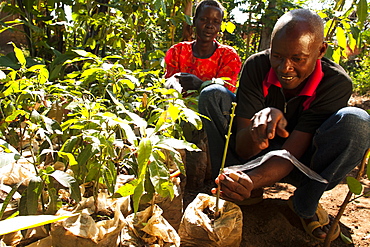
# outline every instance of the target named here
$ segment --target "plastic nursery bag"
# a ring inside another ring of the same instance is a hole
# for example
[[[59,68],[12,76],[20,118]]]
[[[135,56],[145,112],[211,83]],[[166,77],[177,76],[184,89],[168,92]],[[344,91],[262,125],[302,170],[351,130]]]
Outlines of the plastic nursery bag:
[[[121,246],[128,246],[132,247],[137,246],[156,246],[167,247],[171,246],[180,247],[180,239],[177,233],[174,228],[170,225],[162,215],[162,209],[158,205],[154,204],[153,207],[148,207],[143,211],[138,212],[134,214],[129,215],[126,219],[128,224],[123,228],[121,235]]]
[[[53,247],[84,247],[88,246],[103,247],[111,247],[118,246],[119,236],[126,222],[123,215],[130,204],[129,197],[125,197],[114,200],[108,199],[105,193],[99,193],[97,203],[92,197],[82,200],[78,208],[72,213],[76,213],[76,216],[73,216],[63,221],[52,224],[51,234]],[[111,208],[114,212],[114,217],[111,219],[103,220],[95,222],[92,216],[91,216],[93,212],[103,212],[109,208]],[[62,215],[66,213],[70,215],[71,211],[67,211],[60,209],[57,214]]]
[[[220,199],[219,202],[220,217],[212,221],[208,216],[208,212],[215,212],[216,197],[215,197],[200,193],[188,206],[185,211],[179,229],[179,233],[181,240],[181,246],[207,246],[211,247],[218,246],[222,247],[229,246],[239,246],[242,239],[242,227],[243,223],[241,210],[237,205],[231,202]]]

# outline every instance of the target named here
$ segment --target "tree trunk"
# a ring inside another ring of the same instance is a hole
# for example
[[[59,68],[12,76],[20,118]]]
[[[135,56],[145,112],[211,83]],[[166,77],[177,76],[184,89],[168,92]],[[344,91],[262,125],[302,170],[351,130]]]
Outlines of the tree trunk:
[[[261,21],[263,25],[263,27],[261,33],[261,39],[260,41],[258,50],[261,51],[266,49],[270,47],[271,35],[272,30],[275,23],[275,18],[272,18],[274,12],[273,12],[276,7],[276,0],[270,0],[264,16],[262,17]]]
[[[192,41],[192,34],[193,36],[192,25],[191,27],[188,23],[184,22],[183,25],[183,31],[182,40],[185,41]],[[185,3],[184,10],[184,14],[188,16],[192,16],[192,11],[193,5],[192,0],[187,0]]]

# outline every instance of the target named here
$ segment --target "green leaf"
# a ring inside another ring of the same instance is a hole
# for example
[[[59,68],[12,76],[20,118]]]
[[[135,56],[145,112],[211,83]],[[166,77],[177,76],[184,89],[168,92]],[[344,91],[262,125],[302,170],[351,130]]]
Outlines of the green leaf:
[[[138,149],[138,154],[137,158],[139,167],[139,177],[142,175],[140,174],[146,171],[143,171],[143,169],[148,163],[150,157],[152,153],[152,145],[151,140],[147,138],[143,138],[140,142]]]
[[[360,195],[362,191],[362,184],[356,179],[352,177],[347,177],[346,180],[347,180],[347,184],[351,192],[357,195]]]
[[[360,21],[360,26],[363,27],[365,21],[366,21],[368,14],[368,10],[367,1],[365,0],[360,0],[357,5],[357,11],[356,13],[358,17],[359,23]]]
[[[134,212],[137,212],[141,198],[145,188],[144,184],[147,171],[148,163],[149,163],[149,159],[152,153],[152,145],[151,140],[147,138],[143,138],[140,142],[138,149],[138,154],[137,158],[138,162],[138,184],[136,188],[135,189],[133,196]]]
[[[140,181],[134,190],[133,196],[132,197],[134,210],[135,214],[138,210],[141,198],[144,192],[144,183],[145,179],[141,180]]]
[[[367,160],[368,158],[367,169],[367,176],[369,180],[370,178],[370,151],[368,154]]]
[[[11,190],[6,197],[3,203],[2,202],[2,207],[0,213],[0,219],[2,219],[4,213],[13,196],[17,191],[20,186],[25,181],[23,180],[18,183],[19,184],[13,185],[13,186]],[[0,228],[1,230],[1,226]]]
[[[40,123],[41,119],[41,115],[35,110],[34,109],[31,113],[30,118],[31,122],[36,124],[39,123]]]
[[[70,214],[72,215],[53,216],[55,215],[41,215],[33,216],[35,215],[29,216],[18,216],[13,218],[0,221],[0,235],[8,234],[9,233],[36,227],[48,224],[68,218],[75,215]]]
[[[172,182],[169,182],[170,174],[167,168],[163,163],[161,160],[160,155],[156,153],[153,154],[154,158],[155,158],[148,167],[149,169],[150,175],[150,179],[157,193],[164,198],[169,197],[172,199],[174,197],[174,193],[173,186]]]
[[[187,15],[184,15],[185,19],[185,22],[190,26],[194,25],[193,24],[193,18]]]
[[[43,186],[43,182],[41,178],[42,177],[36,176],[32,178],[31,179],[27,188],[27,203],[26,205],[28,214],[30,215],[34,215],[37,214],[39,200],[38,200],[42,192]]]
[[[102,176],[103,174],[104,183],[107,187],[109,192],[113,194],[114,192],[114,188],[116,183],[117,177],[117,172],[116,167],[114,163],[110,161],[106,162],[108,163],[104,168],[103,166],[103,171]]]
[[[69,188],[71,196],[71,198],[77,202],[78,203],[81,199],[81,192],[78,184],[75,178],[64,172],[59,170],[55,170],[54,172],[49,175],[51,176],[56,180],[63,186]]]
[[[350,245],[348,244],[353,244],[353,242],[350,238],[343,234],[343,232],[340,233],[341,238],[344,243]]]

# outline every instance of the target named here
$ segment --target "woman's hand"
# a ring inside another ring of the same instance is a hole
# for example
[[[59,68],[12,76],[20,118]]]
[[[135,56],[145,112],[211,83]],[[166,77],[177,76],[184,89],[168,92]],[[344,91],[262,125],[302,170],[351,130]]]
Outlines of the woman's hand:
[[[188,73],[184,73],[180,72],[173,75],[176,79],[177,78],[183,89],[183,91],[192,90],[198,90],[202,84],[204,82],[196,76],[192,74]]]

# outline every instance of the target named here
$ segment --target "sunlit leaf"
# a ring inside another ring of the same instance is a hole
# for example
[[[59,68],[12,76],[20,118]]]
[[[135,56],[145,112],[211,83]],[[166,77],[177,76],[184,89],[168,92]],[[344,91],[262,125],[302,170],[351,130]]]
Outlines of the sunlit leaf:
[[[1,69],[0,72],[0,80],[6,79],[6,75]]]
[[[220,29],[223,33],[226,29],[226,24],[227,23],[223,22],[222,21]]]
[[[59,157],[61,157],[67,160],[70,166],[73,166],[78,164],[74,156],[72,155],[74,154],[59,151],[58,153]]]
[[[202,122],[198,114],[192,110],[187,108],[183,108],[182,110],[186,117],[186,121],[187,120],[192,124],[199,130],[202,128]]]
[[[17,110],[13,112],[12,113],[12,114],[6,117],[5,121],[10,122],[15,121],[13,120],[17,119],[17,117],[22,116],[24,116],[28,114],[26,111],[22,110]]]
[[[337,26],[337,31],[336,36],[338,43],[338,45],[344,49],[347,47],[347,42],[345,33],[343,29],[344,28],[338,27]]]
[[[197,146],[192,143],[186,142],[186,141],[173,138],[161,138],[160,142],[156,143],[156,146],[160,146],[161,148],[165,148],[165,146],[167,146],[176,149],[185,149],[189,151],[201,151],[200,149],[196,147]]]
[[[175,106],[172,104],[170,104],[167,110],[172,120],[172,121],[176,121],[178,119],[180,111],[180,108],[176,106]]]
[[[360,195],[362,191],[362,184],[356,179],[352,177],[347,177],[346,180],[347,180],[347,184],[351,192],[357,195]]]
[[[0,235],[2,235],[17,231],[33,228],[44,225],[59,221],[70,217],[75,215],[69,215],[58,216],[50,215],[42,215],[18,216],[13,218],[0,221]]]
[[[139,177],[143,171],[142,171],[145,165],[145,168],[149,160],[150,156],[152,152],[152,143],[150,139],[146,138],[142,138],[142,139],[140,142],[138,150],[138,154],[137,158],[139,166]],[[143,168],[140,168],[141,167]]]
[[[333,61],[339,64],[341,56],[341,49],[337,48],[333,51],[332,56]]]
[[[345,3],[345,0],[336,0],[336,3],[334,7],[334,10],[341,10],[343,7]]]
[[[133,194],[138,184],[138,179],[131,181],[128,183],[127,183],[120,187],[119,188],[115,193],[119,194],[123,197],[129,196]]]
[[[327,14],[324,12],[319,12],[318,15],[323,19],[327,17]]]
[[[232,34],[234,31],[236,27],[237,26],[233,23],[229,21],[229,22],[226,23],[226,31]]]
[[[17,59],[23,68],[24,67],[26,66],[26,60],[24,55],[21,49],[19,49],[13,42],[12,44],[14,48],[15,55]]]

